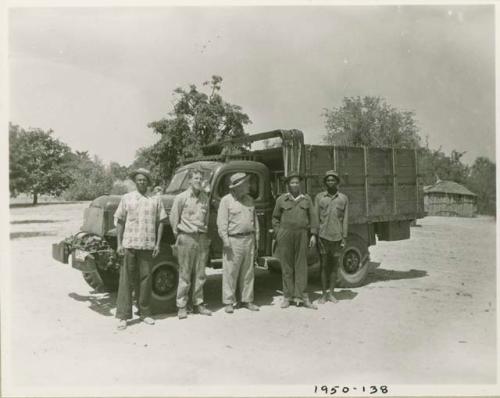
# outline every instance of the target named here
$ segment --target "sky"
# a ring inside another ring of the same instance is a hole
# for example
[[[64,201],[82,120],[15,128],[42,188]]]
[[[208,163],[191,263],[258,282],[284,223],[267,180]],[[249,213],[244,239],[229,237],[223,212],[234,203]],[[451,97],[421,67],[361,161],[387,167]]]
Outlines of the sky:
[[[415,112],[421,136],[432,147],[449,153],[453,149],[466,152],[462,160],[471,164],[477,156],[495,157],[495,85],[494,6],[392,6],[243,7],[13,8],[9,9],[9,65],[10,121],[25,128],[34,127],[54,130],[54,135],[75,150],[86,150],[107,162],[114,161],[127,165],[132,162],[138,148],[153,144],[158,138],[146,124],[168,116],[174,100],[173,89],[194,84],[200,86],[213,75],[223,76],[222,96],[228,102],[240,105],[253,122],[247,129],[248,133],[295,128],[304,131],[306,143],[320,143],[325,132],[323,110],[340,106],[344,96],[381,96],[394,107]]]

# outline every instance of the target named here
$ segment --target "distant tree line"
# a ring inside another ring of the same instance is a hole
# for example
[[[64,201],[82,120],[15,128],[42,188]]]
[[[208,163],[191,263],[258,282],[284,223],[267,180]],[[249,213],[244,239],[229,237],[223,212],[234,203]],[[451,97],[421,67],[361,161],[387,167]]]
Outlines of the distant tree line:
[[[155,185],[166,186],[173,172],[185,158],[202,155],[202,147],[220,139],[240,137],[246,135],[245,127],[252,122],[240,106],[228,103],[221,96],[222,80],[221,76],[212,76],[211,80],[204,83],[205,90],[201,90],[193,84],[186,88],[175,88],[173,110],[164,118],[152,122],[148,125],[159,138],[155,145],[138,149],[134,162],[128,168],[113,162],[106,167],[98,157],[91,158],[88,152],[72,152],[69,147],[52,136],[52,132],[35,129],[26,130],[10,123],[10,190],[12,197],[21,192],[32,194],[36,204],[39,194],[60,195],[67,200],[89,200],[106,193],[120,194],[127,191],[126,177],[131,168],[145,167],[151,170]],[[454,150],[448,155],[440,149],[431,149],[427,142],[423,143],[414,112],[400,110],[388,104],[382,97],[362,97],[345,97],[341,105],[324,111],[326,133],[323,139],[324,143],[338,145],[409,148],[419,150],[423,159],[423,184],[428,185],[435,183],[437,176],[443,180],[451,180],[462,184],[478,195],[478,211],[483,214],[496,214],[496,184],[495,163],[485,157],[478,157],[471,167],[460,160],[465,153]],[[225,148],[225,151],[242,151],[246,148]],[[266,141],[265,146],[270,147],[274,143]]]
[[[112,161],[107,167],[97,156],[91,159],[87,151],[82,152],[78,151],[74,152],[64,143],[53,137],[53,130],[44,131],[38,128],[26,130],[17,125],[9,123],[9,158],[10,176],[9,180],[10,196],[15,197],[21,193],[30,194],[33,198],[33,204],[37,204],[40,195],[49,195],[58,196],[68,200],[91,200],[103,194],[122,194],[128,191],[124,181],[127,177],[128,168]]]

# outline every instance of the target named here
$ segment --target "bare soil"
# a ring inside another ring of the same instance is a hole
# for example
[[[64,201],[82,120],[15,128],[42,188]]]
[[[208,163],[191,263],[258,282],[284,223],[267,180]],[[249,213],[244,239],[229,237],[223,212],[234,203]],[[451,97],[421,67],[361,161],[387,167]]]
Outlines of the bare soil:
[[[378,383],[389,384],[480,384],[496,383],[496,310],[495,219],[482,217],[470,219],[429,217],[419,221],[420,226],[412,228],[412,239],[398,242],[380,242],[370,250],[372,265],[377,266],[364,286],[339,291],[340,303],[323,305],[316,311],[293,307],[283,310],[279,308],[281,283],[280,276],[259,271],[256,280],[256,302],[263,307],[255,313],[242,308],[231,315],[224,312],[221,303],[221,271],[211,271],[205,290],[206,302],[215,312],[211,318],[193,314],[181,322],[172,314],[158,316],[156,325],[150,326],[136,322],[124,331],[116,331],[114,294],[93,293],[79,272],[52,259],[50,245],[78,231],[87,203],[11,208],[11,262],[9,303],[2,303],[7,313],[7,323],[2,325],[7,338],[4,393],[24,391],[37,396],[65,386],[77,392],[94,385],[104,389],[118,385],[134,386],[134,392],[146,386],[268,384]],[[317,271],[310,274],[310,293],[315,300],[320,293]]]

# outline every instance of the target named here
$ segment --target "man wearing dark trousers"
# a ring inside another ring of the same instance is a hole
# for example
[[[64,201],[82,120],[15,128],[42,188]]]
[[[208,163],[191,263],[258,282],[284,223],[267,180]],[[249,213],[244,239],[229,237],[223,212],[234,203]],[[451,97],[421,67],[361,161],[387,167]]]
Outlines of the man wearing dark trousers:
[[[320,192],[315,199],[315,206],[317,210],[319,223],[319,236],[318,245],[320,256],[322,291],[322,295],[318,302],[322,305],[328,301],[335,303],[339,301],[334,297],[338,268],[338,255],[345,245],[348,234],[348,197],[337,190],[340,179],[336,171],[331,170],[326,172],[323,181],[327,191]]]
[[[273,227],[276,238],[276,247],[275,254],[280,259],[283,283],[283,300],[280,308],[288,308],[291,300],[295,300],[298,304],[303,303],[304,307],[311,309],[318,309],[315,305],[311,303],[306,292],[308,267],[307,260],[307,253],[308,247],[316,247],[317,219],[313,203],[309,195],[301,193],[300,189],[301,176],[296,173],[290,173],[286,179],[289,192],[282,195],[277,199],[272,218]]]
[[[152,288],[152,272],[153,258],[160,253],[160,243],[163,231],[163,225],[162,221],[166,219],[167,215],[160,197],[148,194],[148,187],[151,183],[151,177],[149,171],[145,169],[139,169],[131,173],[130,178],[135,182],[137,190],[123,195],[119,205],[114,215],[115,223],[117,230],[117,253],[124,256],[123,264],[120,271],[116,316],[119,320],[118,329],[123,331],[127,326],[127,320],[132,318],[132,291],[134,290],[140,317],[143,322],[150,325],[154,324],[151,314],[150,304]]]

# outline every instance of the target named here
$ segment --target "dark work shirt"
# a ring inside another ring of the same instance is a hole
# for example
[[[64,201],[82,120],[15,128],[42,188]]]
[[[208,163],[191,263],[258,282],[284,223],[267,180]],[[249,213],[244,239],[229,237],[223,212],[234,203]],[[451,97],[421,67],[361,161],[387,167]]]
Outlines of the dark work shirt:
[[[282,195],[277,199],[272,218],[273,227],[276,232],[279,228],[294,229],[309,229],[313,235],[318,233],[317,217],[313,203],[309,195],[299,195],[299,197],[295,198],[289,193],[287,193]]]
[[[331,241],[338,241],[347,238],[348,232],[348,200],[347,196],[339,192],[331,196],[327,191],[317,193],[315,200],[315,205],[319,221],[319,236],[324,239]]]

